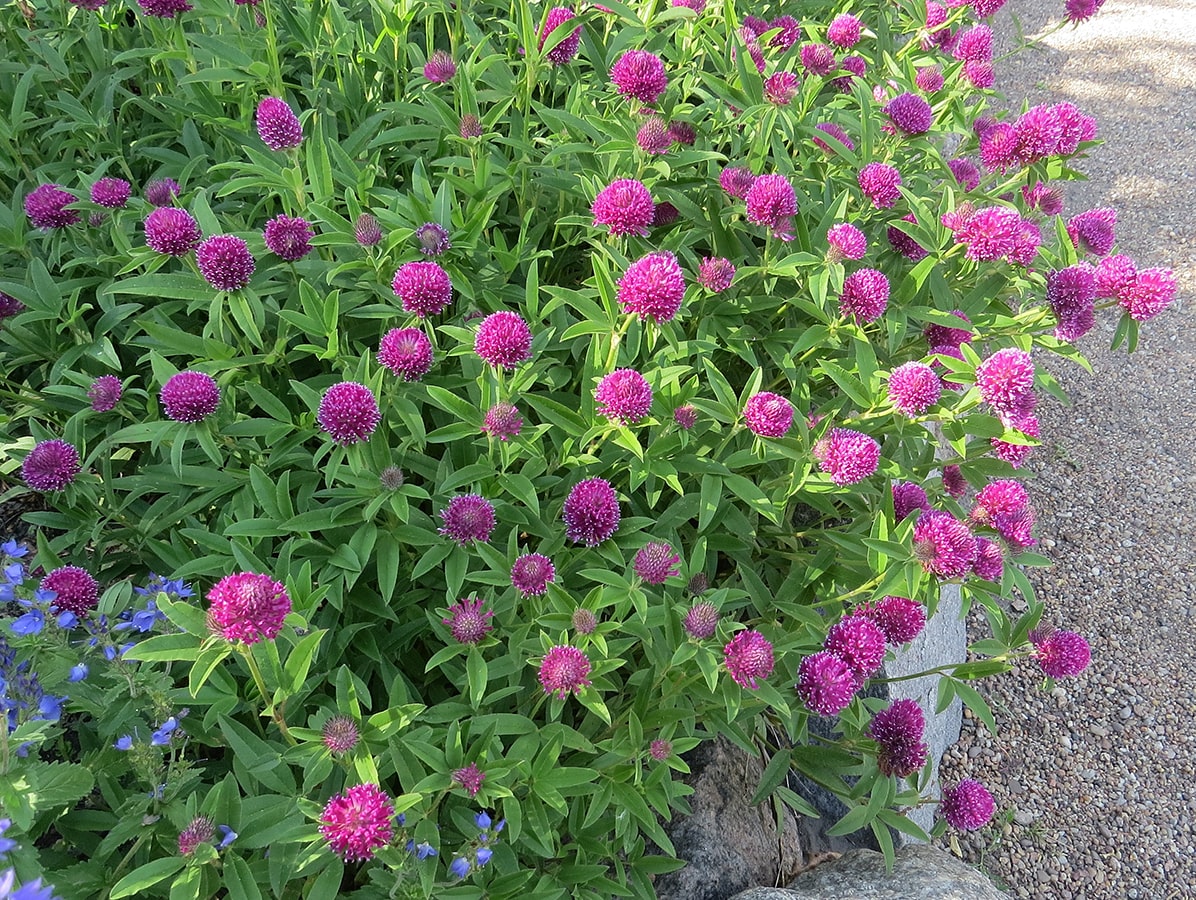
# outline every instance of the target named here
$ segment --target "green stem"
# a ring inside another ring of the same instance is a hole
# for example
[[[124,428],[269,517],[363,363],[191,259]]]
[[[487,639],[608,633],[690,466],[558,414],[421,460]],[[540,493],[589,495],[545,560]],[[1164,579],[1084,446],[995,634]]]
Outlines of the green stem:
[[[250,647],[246,645],[242,651],[255,682],[265,705],[265,711],[269,713],[279,728],[282,735],[287,742],[293,746],[297,745],[297,740],[290,734],[283,715],[283,710],[275,706],[272,702],[259,667]]]

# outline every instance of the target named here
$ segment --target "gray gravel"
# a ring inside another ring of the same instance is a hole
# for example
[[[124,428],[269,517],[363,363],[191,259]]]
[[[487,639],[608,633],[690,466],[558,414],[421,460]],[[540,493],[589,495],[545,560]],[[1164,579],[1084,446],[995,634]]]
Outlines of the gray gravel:
[[[1109,315],[1080,343],[1096,372],[1041,357],[1075,401],[1069,408],[1050,400],[1041,406],[1043,445],[1031,458],[1026,478],[1038,513],[1040,546],[1056,565],[1031,575],[1053,623],[1086,634],[1095,655],[1089,671],[1045,694],[1036,665],[983,684],[980,689],[997,714],[997,737],[965,718],[963,738],[942,760],[945,781],[974,777],[991,787],[999,808],[992,826],[958,839],[959,850],[1018,898],[1196,898],[1196,660],[1190,635],[1196,609],[1196,329],[1191,304],[1196,288],[1196,0],[1109,0],[1096,19],[1043,37],[1040,47],[1000,62],[997,87],[1011,97],[1011,106],[1068,100],[1097,116],[1105,144],[1078,166],[1091,180],[1066,187],[1067,215],[1102,205],[1118,209],[1118,248],[1142,264],[1174,268],[1181,288],[1178,305],[1144,327],[1138,352],[1108,351],[1114,323]],[[1013,0],[998,17],[999,43],[1009,47],[1016,15],[1029,35],[1043,34],[1057,19],[1063,4]],[[988,636],[982,620],[968,623],[972,639]]]

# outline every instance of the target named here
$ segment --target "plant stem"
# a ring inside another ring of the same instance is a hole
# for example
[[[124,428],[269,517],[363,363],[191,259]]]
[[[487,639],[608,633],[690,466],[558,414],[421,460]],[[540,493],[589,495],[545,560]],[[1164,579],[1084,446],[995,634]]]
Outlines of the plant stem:
[[[293,746],[297,745],[297,741],[290,733],[285,722],[282,711],[272,703],[259,667],[250,647],[246,646],[242,651],[265,705],[265,711],[269,713],[278,726],[283,737]]]

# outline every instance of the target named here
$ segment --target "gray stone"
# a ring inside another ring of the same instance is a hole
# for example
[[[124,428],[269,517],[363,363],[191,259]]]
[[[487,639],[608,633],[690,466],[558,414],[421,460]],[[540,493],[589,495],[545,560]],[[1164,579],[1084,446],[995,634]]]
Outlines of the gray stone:
[[[766,761],[747,753],[722,737],[701,745],[685,757],[693,773],[685,779],[695,792],[688,800],[693,814],[664,824],[679,858],[688,862],[682,870],[658,878],[655,883],[658,900],[722,900],[755,885],[781,882],[800,868],[802,858],[796,818],[786,807],[782,821],[783,829],[779,830],[771,800],[754,807],[748,803],[760,783]]]
[[[947,853],[925,845],[909,845],[898,849],[893,870],[887,872],[883,855],[870,850],[853,850],[834,860],[823,863],[800,875],[786,888],[755,888],[735,895],[729,900],[1007,900],[1009,895],[997,889],[983,874]]]

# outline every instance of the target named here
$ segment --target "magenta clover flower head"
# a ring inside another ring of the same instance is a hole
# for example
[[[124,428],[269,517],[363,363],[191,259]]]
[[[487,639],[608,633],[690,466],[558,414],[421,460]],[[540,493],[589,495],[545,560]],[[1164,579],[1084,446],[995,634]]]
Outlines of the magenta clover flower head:
[[[377,401],[369,387],[356,382],[345,381],[330,386],[325,392],[318,407],[317,420],[322,430],[337,443],[345,446],[368,440],[380,422],[381,416]]]
[[[1095,307],[1096,293],[1095,268],[1086,262],[1048,273],[1046,299],[1057,321],[1055,336],[1061,340],[1076,341],[1089,331],[1095,323]]]
[[[925,326],[923,333],[930,348],[951,347],[957,348],[964,343],[972,342],[973,336],[970,329],[932,323]],[[957,318],[967,322],[971,320],[960,310],[954,310],[950,313]]]
[[[860,325],[874,321],[882,315],[887,305],[890,289],[888,278],[880,271],[868,267],[852,273],[845,278],[839,304],[841,316],[854,318]]]
[[[611,234],[617,236],[633,234],[646,238],[654,218],[654,204],[647,188],[639,181],[632,179],[621,179],[613,182],[597,195],[592,206],[595,227],[604,225],[608,226]]]
[[[773,236],[783,241],[790,241],[794,239],[793,228],[793,218],[797,211],[797,204],[795,191],[792,185],[783,175],[771,174],[757,177],[748,191],[745,198],[747,218],[750,223],[767,227]]]
[[[653,222],[653,226],[659,227],[663,227],[673,223],[679,218],[680,214],[678,209],[671,202],[666,201],[654,204]]]
[[[942,578],[956,578],[964,576],[970,571],[978,553],[976,540],[966,523],[959,521],[949,511],[931,510],[920,515],[914,526],[913,535],[914,554],[925,570]]]
[[[0,291],[0,321],[7,318],[18,315],[26,310],[25,304],[10,295]]]
[[[1034,632],[1029,636],[1034,648],[1034,655],[1044,673],[1050,678],[1073,677],[1083,672],[1089,665],[1091,658],[1091,650],[1087,641],[1078,632],[1051,630],[1044,632]]]
[[[334,755],[341,755],[352,751],[357,745],[359,741],[359,730],[356,722],[353,718],[343,715],[334,715],[327,720],[322,729],[322,741],[326,748]]]
[[[649,746],[649,754],[653,760],[663,761],[669,758],[673,752],[673,747],[670,741],[662,739],[652,740]]]
[[[550,558],[538,553],[526,553],[517,558],[511,567],[511,583],[524,596],[541,596],[546,593],[548,584],[555,581],[555,568]]]
[[[617,298],[624,311],[660,322],[670,321],[677,313],[684,299],[685,285],[684,276],[675,256],[670,251],[650,253],[632,263],[619,281]]]
[[[1053,155],[1056,151],[1063,136],[1063,126],[1056,107],[1047,105],[1039,105],[1029,109],[1016,120],[1013,126],[1016,140],[1016,151],[1019,161],[1029,164]]]
[[[926,133],[933,124],[933,113],[929,103],[920,95],[907,92],[897,96],[885,105],[884,110],[897,130],[908,136],[914,136]]]
[[[1077,151],[1080,143],[1094,139],[1097,134],[1097,123],[1093,117],[1085,114],[1073,104],[1066,102],[1055,104],[1054,108],[1060,127],[1060,135],[1059,142],[1053,150],[1053,155],[1070,156]]]
[[[714,636],[720,616],[715,606],[708,602],[700,602],[691,607],[683,618],[683,626],[688,635],[696,640],[708,639]]]
[[[1080,213],[1068,220],[1067,231],[1076,249],[1082,252],[1091,252],[1100,258],[1109,254],[1115,242],[1116,209],[1108,208],[1097,208]]]
[[[800,664],[796,689],[801,699],[810,710],[821,716],[827,717],[835,715],[847,707],[862,684],[860,678],[848,663],[834,653],[825,650],[803,658]]]
[[[1094,16],[1104,4],[1105,0],[1065,0],[1066,19],[1074,25],[1087,20]]]
[[[196,261],[201,274],[210,285],[219,290],[230,292],[244,288],[248,283],[256,267],[255,261],[244,240],[234,235],[214,235],[201,242],[196,250]]]
[[[146,244],[153,250],[161,254],[182,257],[197,247],[201,240],[201,231],[195,219],[185,210],[167,206],[163,206],[152,211],[144,222]]]
[[[376,851],[388,845],[393,838],[395,814],[392,799],[376,784],[366,783],[353,786],[331,798],[321,813],[319,831],[328,842],[333,852],[345,861],[366,861],[373,858]]]
[[[71,444],[58,438],[37,443],[33,449],[25,458],[22,464],[22,478],[32,489],[45,492],[61,490],[74,481],[81,470],[79,451]]]
[[[433,358],[432,344],[423,331],[417,328],[390,329],[381,340],[377,356],[379,363],[407,382],[420,380],[430,369]]]
[[[596,388],[595,399],[599,405],[597,409],[598,413],[614,421],[624,425],[636,424],[649,414],[653,396],[652,388],[644,377],[638,372],[632,369],[619,369],[603,377]]]
[[[924,607],[909,598],[897,596],[885,596],[882,600],[861,609],[860,614],[868,617],[873,621],[884,635],[887,643],[895,646],[907,643],[917,638],[926,624],[926,612]]]
[[[802,67],[811,75],[824,76],[833,73],[837,67],[837,62],[832,48],[823,43],[808,43],[801,46],[799,54]]]
[[[835,654],[845,661],[862,679],[874,674],[881,668],[885,656],[886,636],[873,620],[863,615],[850,615],[843,618],[829,629],[823,648]]]
[[[482,784],[485,778],[485,773],[480,770],[476,763],[472,762],[464,767],[453,771],[452,776],[453,783],[459,786],[468,793],[471,798],[475,797],[480,792]]]
[[[895,519],[899,522],[905,519],[916,510],[927,511],[931,508],[925,490],[918,484],[911,482],[893,482],[892,491]]]
[[[471,114],[462,115],[459,125],[459,136],[464,139],[469,139],[481,137],[483,133],[483,126],[478,116]]]
[[[598,622],[595,613],[591,610],[583,608],[579,608],[574,610],[571,617],[571,625],[578,634],[586,635],[591,634],[596,630]]]
[[[194,818],[178,835],[177,846],[179,855],[186,856],[192,855],[201,844],[212,843],[216,832],[216,826],[212,819],[207,816],[201,815]]]
[[[812,139],[813,143],[829,155],[833,155],[837,152],[837,148],[833,146],[818,135],[827,135],[833,138],[843,145],[848,150],[854,150],[854,144],[844,130],[837,124],[833,122],[818,123],[814,129],[816,133]]]
[[[669,135],[675,143],[693,147],[696,141],[697,134],[693,125],[687,122],[681,121],[672,121],[668,126],[667,130]]]
[[[958,184],[966,191],[972,191],[978,186],[980,179],[980,171],[972,160],[962,157],[949,160],[948,165]]]
[[[265,574],[240,572],[223,577],[209,592],[207,598],[210,604],[208,616],[211,627],[227,641],[251,644],[264,640],[273,640],[281,631],[286,616],[293,607],[284,585]]]
[[[876,713],[871,720],[868,730],[870,736],[879,743],[889,745],[920,742],[923,738],[925,725],[924,713],[918,703],[911,699],[898,699],[887,708]]]
[[[767,30],[781,29],[770,39],[769,46],[784,50],[791,48],[801,36],[801,29],[800,24],[792,15],[782,15],[775,18],[768,23]]]
[[[189,370],[172,375],[163,386],[160,393],[160,399],[166,416],[175,422],[196,423],[205,419],[214,413],[219,405],[220,395],[219,389],[214,378],[206,373]]]
[[[968,491],[968,483],[961,470],[959,465],[945,465],[942,470],[941,481],[943,488],[949,496],[959,499]]]
[[[136,0],[144,13],[152,17],[165,18],[175,18],[183,13],[192,9],[192,5],[186,0]]]
[[[663,584],[668,578],[679,574],[680,557],[667,542],[651,542],[636,553],[633,564],[635,574],[646,583],[656,585]]]
[[[297,116],[288,104],[280,98],[266,97],[260,101],[256,113],[256,127],[260,138],[271,150],[280,151],[290,150],[298,147],[303,139],[302,127]]]
[[[479,494],[466,494],[452,497],[447,506],[440,514],[444,524],[438,531],[463,547],[474,541],[487,542],[496,524],[496,517],[493,505]]]
[[[57,184],[47,183],[38,186],[25,197],[24,210],[32,225],[43,230],[65,227],[80,222],[80,216],[78,211],[65,208],[70,204],[75,203],[77,198]]]
[[[504,442],[519,435],[523,424],[523,418],[516,406],[506,402],[500,402],[495,404],[486,412],[481,431]]]
[[[90,191],[90,198],[93,203],[111,209],[123,208],[128,201],[131,191],[131,184],[123,179],[112,177],[103,177],[93,184]]]
[[[669,150],[674,141],[661,118],[654,116],[647,119],[637,132],[636,139],[637,144],[642,151],[652,155],[662,154]]]
[[[269,221],[264,230],[264,241],[269,250],[284,260],[291,262],[297,261],[312,251],[311,241],[313,233],[310,223],[303,218],[279,215]]]
[[[419,244],[420,252],[427,257],[439,256],[452,247],[448,231],[438,223],[428,222],[421,225],[416,229],[415,236]]]
[[[516,312],[500,311],[490,315],[481,322],[475,337],[474,349],[478,356],[495,368],[514,368],[531,357],[532,334],[528,325]]]
[[[839,76],[832,80],[832,86],[837,90],[843,93],[852,93],[854,79],[863,77],[867,70],[867,61],[859,56],[851,55],[843,58],[839,64],[841,70],[845,71],[850,74]]]
[[[909,259],[916,261],[923,259],[928,255],[928,251],[904,231],[895,225],[890,225],[887,229],[887,239],[894,250]],[[916,216],[911,213],[902,218],[902,221],[916,224]]]
[[[633,50],[624,53],[611,68],[610,77],[620,95],[633,97],[648,105],[654,105],[667,86],[667,78],[663,63],[657,55],[647,51]]]
[[[991,438],[990,443],[996,456],[1015,468],[1019,468],[1033,450],[1033,446],[1026,444],[1016,444],[1004,441],[999,438]],[[1039,437],[1039,426],[1037,418],[1032,414],[1015,421],[1012,425],[1025,436],[1035,439]]]
[[[823,472],[827,473],[835,485],[844,486],[858,483],[873,474],[878,467],[881,450],[879,443],[870,436],[850,429],[834,428],[814,445],[813,454]]]
[[[844,259],[858,260],[865,255],[867,248],[867,241],[863,232],[857,226],[847,223],[837,223],[828,230],[827,237],[828,248],[827,259],[831,262],[840,262]]]
[[[422,318],[440,314],[452,302],[452,284],[448,274],[438,263],[427,261],[407,262],[397,269],[392,282],[392,289],[401,302],[404,311]]]
[[[970,0],[969,4],[978,18],[986,19],[996,14],[1005,4],[1008,0]]]
[[[978,829],[990,821],[995,811],[995,803],[991,794],[980,782],[970,779],[964,779],[958,785],[943,791],[939,811],[948,824],[957,829],[967,831]]]
[[[939,377],[929,365],[915,361],[911,361],[898,366],[890,375],[888,381],[888,397],[898,411],[907,416],[912,417],[923,414],[938,401],[942,391],[942,383]]]
[[[64,566],[52,570],[42,579],[40,586],[42,590],[55,592],[56,596],[52,603],[58,610],[72,612],[79,616],[85,615],[98,605],[99,593],[99,585],[93,576],[83,568],[75,566]]]
[[[777,106],[785,106],[790,104],[797,95],[800,85],[799,79],[792,72],[777,72],[765,79],[763,87],[765,101]]]
[[[1021,163],[1018,153],[1018,136],[1013,126],[1007,123],[998,123],[985,130],[979,138],[979,146],[981,163],[986,170],[1003,172]]]
[[[151,180],[144,188],[144,196],[147,202],[156,207],[163,207],[172,203],[177,197],[180,191],[180,187],[177,182],[169,178]]]
[[[569,645],[556,645],[551,648],[540,663],[539,680],[547,694],[555,694],[558,699],[565,699],[569,693],[578,694],[582,688],[591,684],[588,677],[591,671],[591,663],[582,651]]]
[[[785,436],[792,426],[794,417],[794,407],[788,399],[771,392],[759,392],[749,397],[744,407],[743,413],[746,425],[757,436],[778,438]]]
[[[857,179],[862,192],[873,204],[876,208],[891,208],[901,195],[898,188],[901,183],[901,177],[897,169],[882,163],[868,163],[859,173]]]
[[[376,218],[368,213],[361,213],[354,222],[354,239],[361,247],[372,247],[381,242],[383,235]]]
[[[754,630],[744,630],[737,633],[724,647],[724,663],[733,680],[742,687],[754,690],[759,689],[758,681],[767,679],[774,669],[774,656],[772,644],[759,632]]]
[[[1172,271],[1160,268],[1151,268],[1138,272],[1132,282],[1120,289],[1116,295],[1117,302],[1133,320],[1140,322],[1147,321],[1155,317],[1174,301],[1176,294],[1176,281]]]
[[[694,427],[697,421],[698,412],[696,408],[689,404],[685,404],[676,408],[673,415],[674,421],[678,426],[684,430],[688,430]]]
[[[480,598],[476,598],[460,599],[448,609],[449,617],[442,619],[443,624],[448,625],[453,638],[459,643],[469,645],[476,645],[494,628],[490,621],[494,614],[493,611],[483,610],[484,601]]]
[[[993,33],[990,27],[980,24],[960,33],[952,53],[955,59],[966,62],[973,62],[990,63],[993,58]]]
[[[844,13],[836,16],[829,25],[827,35],[829,42],[844,49],[851,49],[859,40],[861,35],[862,23],[856,16]]]
[[[718,257],[704,257],[699,265],[698,282],[707,290],[713,293],[720,293],[728,289],[731,285],[736,269],[729,259]]]
[[[1097,298],[1118,298],[1137,280],[1137,267],[1129,256],[1118,254],[1105,257],[1100,260],[1095,269],[1094,280]]]
[[[1014,425],[1032,413],[1036,403],[1034,392],[1034,364],[1028,352],[1015,348],[1005,348],[997,351],[979,364],[976,370],[976,384],[982,398],[1007,425]]]
[[[616,493],[610,483],[601,477],[582,480],[572,488],[564,504],[563,513],[567,538],[576,543],[583,543],[587,546],[596,546],[611,537],[618,528],[621,516]]]
[[[570,32],[566,33],[564,37],[546,54],[551,65],[556,66],[567,64],[577,55],[581,38],[581,26],[579,25]],[[575,18],[574,12],[570,9],[562,7],[555,7],[550,9],[539,35],[538,49],[542,50],[546,41],[557,27]]]
[[[744,167],[726,167],[720,173],[719,180],[720,186],[728,195],[736,199],[745,199],[757,178],[750,170]]]
[[[930,66],[917,69],[915,79],[915,83],[919,90],[929,93],[934,93],[940,90],[944,87],[944,77],[938,66]]]
[[[992,62],[969,60],[964,63],[963,72],[965,79],[978,89],[986,89],[992,87],[995,82],[995,70]]]
[[[445,50],[436,50],[428,59],[423,68],[424,78],[433,83],[445,83],[451,80],[457,72],[457,67],[451,56]]]
[[[105,375],[94,379],[88,389],[87,394],[91,402],[92,411],[105,412],[112,410],[121,399],[122,391],[121,381],[117,377],[110,375]]]
[[[995,541],[985,537],[977,537],[977,557],[973,565],[973,573],[978,577],[988,581],[1000,582],[1003,576],[1004,566],[1004,555],[1000,545]]]

